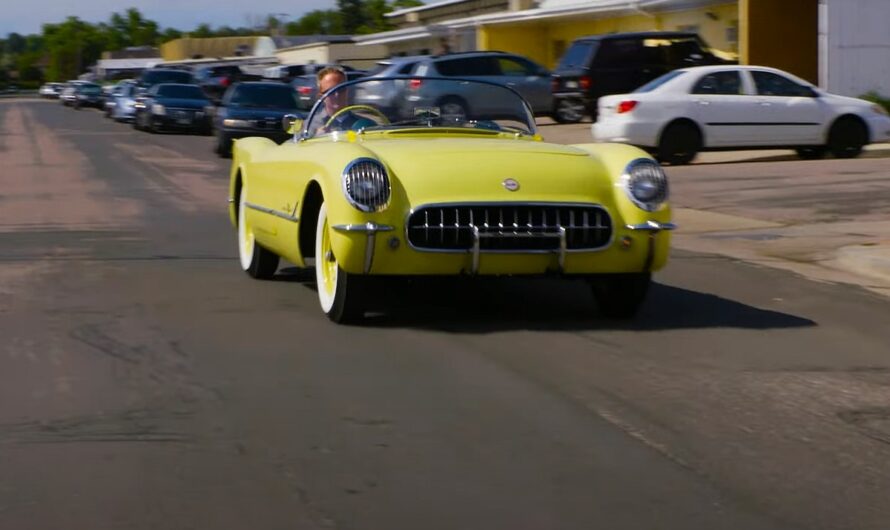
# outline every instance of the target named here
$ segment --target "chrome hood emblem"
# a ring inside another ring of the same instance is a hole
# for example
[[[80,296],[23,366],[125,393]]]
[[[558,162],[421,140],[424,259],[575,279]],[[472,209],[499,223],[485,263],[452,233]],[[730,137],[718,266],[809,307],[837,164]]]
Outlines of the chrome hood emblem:
[[[518,181],[512,178],[506,178],[502,183],[503,187],[507,190],[512,192],[517,190],[521,187]]]

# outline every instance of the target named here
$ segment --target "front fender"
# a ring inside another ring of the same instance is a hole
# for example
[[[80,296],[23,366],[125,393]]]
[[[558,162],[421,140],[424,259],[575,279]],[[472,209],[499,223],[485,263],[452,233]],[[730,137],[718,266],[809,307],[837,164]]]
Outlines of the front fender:
[[[230,221],[233,226],[237,226],[237,213],[240,188],[249,173],[249,166],[256,156],[260,155],[263,151],[279,145],[270,139],[259,137],[249,137],[247,138],[234,140],[232,151],[232,163],[230,167],[230,173],[228,197],[228,210]]]

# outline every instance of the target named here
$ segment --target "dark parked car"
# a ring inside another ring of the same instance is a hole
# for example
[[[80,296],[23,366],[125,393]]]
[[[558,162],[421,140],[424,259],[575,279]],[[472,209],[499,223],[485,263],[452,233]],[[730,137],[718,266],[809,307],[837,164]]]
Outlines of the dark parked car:
[[[289,85],[276,82],[245,82],[236,84],[226,92],[214,119],[217,142],[215,148],[216,153],[224,157],[230,157],[233,139],[255,136],[262,136],[281,143],[290,136],[282,127],[282,120],[286,115],[291,114],[302,117],[294,91]]]
[[[79,109],[83,107],[91,107],[101,109],[104,107],[104,99],[101,85],[90,83],[83,83],[76,86],[74,92],[74,98],[71,103],[75,109]]]
[[[554,118],[561,123],[571,123],[580,121],[586,111],[595,121],[598,97],[606,95],[628,93],[667,72],[683,67],[729,63],[711,53],[708,46],[696,33],[684,32],[640,32],[590,36],[577,39],[569,46],[553,73]]]
[[[133,123],[134,128],[151,132],[156,132],[163,129],[196,131],[206,134],[210,133],[211,122],[208,110],[212,104],[198,85],[190,84],[163,83],[155,85],[139,98],[135,108]]]
[[[137,86],[141,89],[146,90],[158,84],[164,83],[191,84],[195,82],[191,72],[186,70],[167,68],[155,68],[144,70],[137,80]]]
[[[200,68],[195,73],[195,81],[205,92],[210,99],[217,101],[221,99],[228,88],[235,83],[247,81],[258,81],[262,80],[262,76],[245,73],[238,65],[220,65]]]

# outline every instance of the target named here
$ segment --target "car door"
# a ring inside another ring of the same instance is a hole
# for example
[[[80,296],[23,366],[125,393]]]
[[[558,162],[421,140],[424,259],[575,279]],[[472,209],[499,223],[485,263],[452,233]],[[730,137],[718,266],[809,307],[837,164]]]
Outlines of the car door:
[[[501,77],[500,81],[515,90],[527,100],[536,114],[546,112],[552,109],[552,96],[549,72],[528,60],[520,57],[508,56],[496,57]]]
[[[756,112],[757,120],[761,124],[759,136],[765,141],[762,145],[789,146],[815,144],[820,143],[820,133],[826,115],[821,102],[812,89],[776,72],[761,70],[751,70],[750,74],[756,91],[757,108]]]
[[[692,85],[689,96],[691,110],[697,122],[703,127],[705,146],[710,147],[728,147],[754,144],[758,142],[759,128],[751,120],[750,109],[757,107],[757,102],[748,92],[743,78],[736,68],[700,74],[700,78]]]

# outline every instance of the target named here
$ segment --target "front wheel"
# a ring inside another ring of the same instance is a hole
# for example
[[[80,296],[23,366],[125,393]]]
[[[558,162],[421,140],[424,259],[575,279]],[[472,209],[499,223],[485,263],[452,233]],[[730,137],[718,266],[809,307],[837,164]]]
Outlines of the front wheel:
[[[698,152],[702,147],[702,139],[701,134],[697,127],[687,122],[680,122],[669,125],[662,133],[657,150],[657,158],[660,162],[675,165],[684,165],[690,163],[696,156]]]
[[[246,218],[247,203],[246,194],[247,186],[242,187],[239,199],[238,219],[238,244],[240,264],[243,270],[251,277],[257,279],[269,279],[275,274],[279,263],[279,256],[264,248],[256,242],[252,228]]]
[[[348,273],[341,268],[334,254],[330,236],[331,230],[326,213],[326,205],[322,203],[318,216],[316,232],[315,249],[315,264],[318,296],[321,308],[332,322],[344,324],[358,322],[363,318],[365,310],[365,296],[366,278],[361,276]]]
[[[864,147],[868,142],[868,132],[863,123],[855,118],[845,117],[837,121],[830,129],[828,140],[828,147],[832,154],[837,158],[854,158],[860,155]]]
[[[646,296],[651,280],[651,273],[627,273],[625,274],[612,274],[595,277],[590,279],[591,288],[600,312],[604,317],[616,319],[629,319],[636,315]]]

